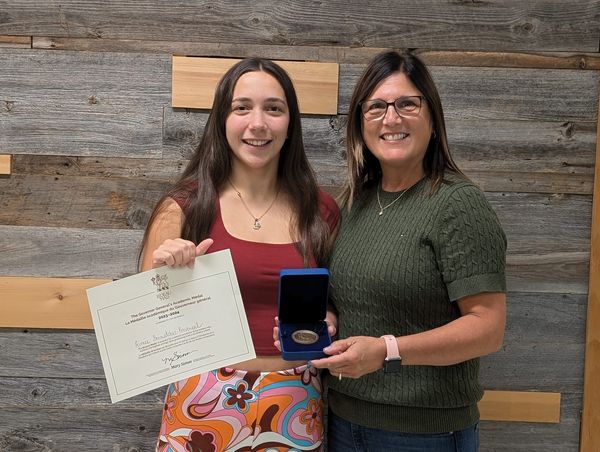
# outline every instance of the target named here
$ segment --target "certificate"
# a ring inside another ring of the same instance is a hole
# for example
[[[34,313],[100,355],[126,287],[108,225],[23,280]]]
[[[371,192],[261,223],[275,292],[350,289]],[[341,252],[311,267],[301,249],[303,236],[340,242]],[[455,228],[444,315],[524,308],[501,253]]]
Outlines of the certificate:
[[[256,357],[230,252],[225,250],[197,257],[193,269],[163,267],[147,271],[87,290],[87,294],[97,340],[112,403],[203,372],[230,365]]]

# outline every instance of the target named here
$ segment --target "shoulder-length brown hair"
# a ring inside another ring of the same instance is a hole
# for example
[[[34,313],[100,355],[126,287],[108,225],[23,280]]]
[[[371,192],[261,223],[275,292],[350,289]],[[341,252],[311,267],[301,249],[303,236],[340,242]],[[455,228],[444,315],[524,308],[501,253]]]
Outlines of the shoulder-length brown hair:
[[[350,102],[346,141],[347,177],[341,196],[341,203],[349,208],[363,188],[377,184],[381,177],[381,167],[379,162],[366,145],[362,133],[362,117],[360,103],[369,97],[380,83],[395,73],[403,73],[424,96],[431,113],[433,133],[428,145],[423,162],[425,174],[430,179],[432,193],[442,184],[445,169],[463,175],[453,160],[449,150],[442,106],[438,91],[431,75],[424,63],[416,56],[409,53],[399,53],[395,51],[388,51],[375,56],[366,69],[357,83]]]
[[[319,204],[319,191],[315,176],[305,153],[302,137],[299,106],[293,83],[285,70],[270,60],[259,58],[247,58],[237,63],[226,72],[217,85],[212,108],[200,142],[186,168],[174,186],[158,203],[151,217],[142,242],[142,249],[147,241],[149,228],[156,219],[166,198],[183,199],[185,217],[180,236],[197,244],[208,236],[215,218],[218,191],[229,179],[232,168],[232,152],[226,137],[226,120],[231,111],[231,105],[234,88],[239,78],[249,72],[262,71],[274,77],[282,87],[288,105],[290,118],[286,140],[280,152],[277,177],[281,192],[288,194],[295,220],[290,226],[290,232],[307,267],[312,255],[320,266],[326,264],[329,253],[329,229],[320,215]]]

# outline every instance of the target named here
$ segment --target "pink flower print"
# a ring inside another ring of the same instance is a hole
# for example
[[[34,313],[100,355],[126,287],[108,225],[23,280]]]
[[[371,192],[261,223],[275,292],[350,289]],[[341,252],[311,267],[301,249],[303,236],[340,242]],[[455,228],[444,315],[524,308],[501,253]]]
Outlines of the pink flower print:
[[[244,380],[239,380],[236,385],[225,385],[223,391],[226,398],[223,403],[225,408],[236,408],[241,413],[246,413],[249,409],[249,404],[257,399],[257,394],[253,391],[249,390],[248,383]]]
[[[310,384],[312,379],[317,377],[319,374],[319,369],[315,367],[308,365],[304,370],[300,370],[297,368],[294,369],[294,373],[301,376],[301,380],[304,385],[308,385]]]
[[[186,450],[190,452],[216,452],[216,446],[214,443],[214,436],[211,432],[204,433],[197,431],[193,431],[190,436],[190,438],[186,442]]]
[[[176,402],[175,402],[174,398],[169,397],[167,401],[166,401],[164,405],[165,417],[166,417],[168,422],[172,424],[174,417],[174,410],[176,406]]]
[[[300,416],[300,422],[305,425],[308,434],[312,434],[316,430],[322,430],[322,401],[315,399],[311,399],[308,404],[307,408]]]

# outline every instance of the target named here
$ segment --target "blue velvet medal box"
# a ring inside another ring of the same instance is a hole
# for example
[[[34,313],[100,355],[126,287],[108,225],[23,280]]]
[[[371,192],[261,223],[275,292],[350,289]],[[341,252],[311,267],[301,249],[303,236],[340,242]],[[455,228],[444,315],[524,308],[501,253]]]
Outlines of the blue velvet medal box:
[[[279,334],[283,359],[290,361],[317,359],[325,356],[322,349],[331,344],[331,339],[328,333],[325,318],[327,310],[329,282],[329,271],[325,268],[311,268],[307,269],[283,269],[280,273],[278,300]]]

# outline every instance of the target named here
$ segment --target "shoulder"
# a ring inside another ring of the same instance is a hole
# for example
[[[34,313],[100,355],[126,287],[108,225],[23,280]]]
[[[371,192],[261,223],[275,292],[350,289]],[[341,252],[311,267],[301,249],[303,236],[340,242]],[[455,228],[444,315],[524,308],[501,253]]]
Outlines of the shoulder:
[[[340,210],[334,198],[325,192],[319,189],[319,209],[321,217],[327,222],[331,229],[335,228],[339,222],[340,214]]]
[[[194,181],[183,185],[184,186],[174,188],[169,194],[170,199],[176,202],[182,210],[185,210],[190,203],[192,198],[196,196],[198,192],[198,181]]]
[[[445,174],[441,185],[433,197],[438,199],[444,204],[450,203],[450,204],[467,202],[467,203],[475,201],[487,203],[484,192],[475,184],[466,178],[462,176],[453,173]]]

